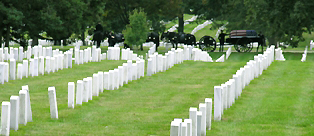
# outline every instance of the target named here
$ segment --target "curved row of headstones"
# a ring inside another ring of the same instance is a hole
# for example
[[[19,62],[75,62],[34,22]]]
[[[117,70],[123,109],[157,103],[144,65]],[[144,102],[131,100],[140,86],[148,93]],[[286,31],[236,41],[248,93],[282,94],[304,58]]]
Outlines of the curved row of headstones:
[[[198,31],[202,29],[208,25],[212,23],[212,21],[208,20],[207,19],[204,23],[199,25],[192,30],[191,34],[194,34]]]
[[[0,135],[2,135],[9,136],[10,130],[14,130],[17,131],[20,124],[21,125],[26,125],[28,121],[29,122],[32,122],[32,113],[30,99],[29,89],[28,85],[24,85],[26,86],[22,86],[22,88],[19,92],[19,96],[13,95],[10,97],[10,101],[3,101],[2,103],[1,118],[1,122]]]
[[[233,76],[233,78],[228,81],[220,86],[214,86],[214,121],[220,121],[223,115],[223,111],[231,107],[237,98],[238,99],[241,94],[244,87],[248,85],[252,80],[262,74],[263,70],[266,70],[269,65],[274,61],[274,46],[269,47],[264,53],[254,56],[254,60],[250,60],[246,65],[236,72]],[[199,112],[197,108],[191,107],[189,111],[189,118],[182,121],[182,119],[174,119],[171,123],[170,136],[206,136],[206,131],[211,129],[212,98],[206,98],[204,103],[199,103]]]
[[[137,59],[136,63],[132,63],[132,60],[128,60],[127,63],[122,63],[124,64],[113,70],[109,70],[108,72],[99,71],[91,76],[87,77],[82,80],[77,80],[75,88],[75,82],[68,82],[68,108],[74,108],[74,105],[81,105],[85,102],[92,100],[93,96],[98,97],[100,93],[101,93],[105,90],[113,90],[118,89],[130,81],[139,79],[144,76],[144,72],[145,60]],[[58,115],[57,102],[55,96],[56,92],[54,87],[49,87],[48,92],[50,104],[50,110],[51,118],[58,119]]]
[[[198,16],[193,16],[193,17],[189,19],[184,21],[184,26],[190,23],[191,22],[195,21],[196,20]],[[173,31],[177,30],[178,24],[176,24],[170,28],[169,29],[168,31],[171,32],[175,32]]]
[[[283,56],[281,48],[277,48],[276,50],[275,48],[275,60],[283,61],[287,60],[284,58],[284,54]]]
[[[28,86],[22,86],[22,90],[20,92],[20,96],[11,96],[9,103],[5,101],[2,103],[1,120],[1,126],[0,133],[3,135],[9,135],[10,128],[14,130],[18,130],[18,124],[22,124],[26,125],[26,123],[32,121],[32,116],[30,104],[30,99],[29,95]],[[33,66],[36,64],[38,65],[38,59],[39,61],[39,71],[30,68],[30,72],[32,76],[38,76],[38,72],[40,74],[44,74],[44,69],[48,73],[53,72],[59,68],[64,68],[72,67],[72,50],[68,50],[68,51],[64,53],[65,57],[64,61],[54,61],[58,58],[47,56],[46,59],[46,63],[43,56],[37,57],[30,59],[30,65]],[[104,78],[103,82],[107,82],[109,86],[103,84],[103,86],[97,88],[104,88],[109,90],[114,88],[108,88],[111,87],[118,87],[112,85],[117,82],[111,82],[111,86],[108,81],[115,79],[123,79],[115,77],[124,75],[119,73],[123,73],[121,70],[128,68],[127,70],[135,70],[129,72],[137,74],[130,76],[130,80],[134,80],[144,75],[144,61],[137,58],[138,62],[133,65],[131,60],[128,61],[127,65],[125,64],[112,71],[106,72],[102,74]],[[87,49],[83,51],[83,57],[81,49],[77,55],[77,56],[81,56],[75,60],[78,64],[82,64],[86,62],[97,61],[101,60],[106,59],[105,52],[101,58],[99,49],[92,49],[92,54],[96,54],[94,58],[90,53],[91,49]],[[49,87],[48,90],[51,118],[58,118],[57,110],[56,93],[54,87]],[[9,71],[12,73],[14,73],[16,66],[15,59],[10,59],[10,67],[7,67],[7,69],[14,69]],[[64,56],[61,52],[53,50],[53,56]],[[0,70],[6,67],[2,67],[8,65],[8,62],[0,62]],[[28,66],[28,60],[23,60],[23,66],[25,63],[25,68],[29,67]],[[88,81],[92,81],[93,77],[89,77],[83,80],[84,82]],[[23,72],[22,74],[18,72],[18,77],[25,74],[27,78],[28,74]],[[15,78],[14,74],[11,74],[11,79],[14,80]],[[23,67],[21,69],[19,64],[18,67],[18,71],[22,71]],[[78,81],[78,89],[80,85],[81,81]],[[108,58],[113,58],[113,56],[109,56],[110,54],[109,52]],[[94,80],[98,77],[94,74]],[[99,76],[100,77],[102,72],[98,72]],[[47,68],[43,68],[45,63]],[[79,104],[80,99],[76,99]],[[82,93],[81,97],[86,95]],[[111,75],[112,79],[108,80]],[[22,112],[27,110],[28,113]],[[27,122],[22,120],[27,119]],[[18,119],[20,122],[16,123]],[[5,63],[7,65],[1,65]],[[25,99],[28,102],[24,102]],[[28,71],[28,69],[24,71]]]
[[[305,62],[306,60],[308,47],[306,46],[304,53],[302,55],[301,62]]]
[[[34,77],[35,76],[41,75],[48,74],[51,72],[55,72],[64,68],[72,68],[72,55],[71,51],[68,51],[64,53],[54,52],[56,53],[52,56],[54,57],[46,56],[47,57],[41,56],[28,59],[30,60],[25,59],[27,60],[18,61],[13,58],[11,59],[7,62],[0,62],[0,83],[4,85],[4,82],[9,82],[9,80],[11,80],[22,79],[23,77],[28,78],[28,76]],[[22,63],[17,63],[17,62],[21,62]]]

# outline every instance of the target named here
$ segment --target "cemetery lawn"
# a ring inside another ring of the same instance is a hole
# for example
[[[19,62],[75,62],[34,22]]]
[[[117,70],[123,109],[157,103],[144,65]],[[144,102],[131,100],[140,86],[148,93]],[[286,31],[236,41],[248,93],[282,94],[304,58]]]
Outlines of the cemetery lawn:
[[[204,102],[204,98],[214,98],[213,90],[215,86],[222,84],[232,77],[240,67],[244,66],[248,60],[252,59],[256,53],[232,53],[229,59],[223,63],[211,63],[187,61],[181,64],[177,65],[165,72],[159,73],[149,77],[144,77],[138,80],[130,82],[118,90],[109,91],[105,90],[99,97],[93,97],[93,100],[83,104],[82,106],[75,105],[75,109],[71,109],[67,108],[67,82],[75,82],[93,74],[99,71],[107,71],[115,68],[126,61],[108,61],[96,62],[80,65],[73,65],[73,69],[65,69],[48,75],[20,80],[11,81],[0,86],[1,92],[0,101],[9,101],[10,95],[17,95],[22,85],[29,84],[33,116],[33,122],[30,122],[25,126],[20,125],[18,131],[10,131],[10,135],[72,135],[139,136],[158,135],[160,136],[169,135],[170,129],[170,122],[175,118],[189,118],[189,107],[198,107],[199,103]],[[300,63],[301,54],[284,53],[287,62],[275,62],[258,78],[252,81],[250,85],[245,88],[242,95],[230,109],[224,111],[221,122],[212,122],[212,130],[207,131],[207,135],[314,135],[314,106],[314,90],[314,78],[314,54],[308,54],[308,58],[306,62]],[[54,120],[50,118],[48,95],[47,90],[49,86],[55,86],[56,90],[59,115],[59,120]],[[213,59],[217,59],[223,53],[215,52],[210,54]]]

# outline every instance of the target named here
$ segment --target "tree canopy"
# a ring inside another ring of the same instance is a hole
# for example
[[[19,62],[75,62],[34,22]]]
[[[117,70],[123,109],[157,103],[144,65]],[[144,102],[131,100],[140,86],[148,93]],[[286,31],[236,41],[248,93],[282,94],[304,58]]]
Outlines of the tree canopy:
[[[313,26],[314,22],[314,1],[310,0],[210,0],[116,0],[28,0],[20,1],[16,0],[0,0],[0,43],[5,42],[7,47],[10,41],[15,41],[19,43],[23,46],[27,45],[26,40],[33,39],[33,44],[37,44],[38,39],[54,40],[56,44],[60,44],[60,41],[68,39],[73,34],[84,42],[86,30],[93,28],[99,21],[103,26],[106,31],[122,32],[130,22],[128,13],[137,8],[141,8],[146,13],[148,22],[150,23],[153,31],[161,33],[165,30],[165,25],[160,22],[171,20],[177,17],[179,18],[179,30],[183,32],[183,14],[187,13],[197,15],[201,18],[208,20],[221,20],[218,22],[229,22],[227,31],[239,29],[252,29],[263,33],[268,39],[271,45],[279,41],[286,42],[293,46],[297,46],[299,41],[305,40],[301,35],[305,32],[312,32],[314,28]]]

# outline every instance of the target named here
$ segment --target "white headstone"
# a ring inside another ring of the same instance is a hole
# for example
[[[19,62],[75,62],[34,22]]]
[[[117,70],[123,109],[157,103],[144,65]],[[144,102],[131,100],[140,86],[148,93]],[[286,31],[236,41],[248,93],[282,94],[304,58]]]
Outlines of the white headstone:
[[[27,122],[32,122],[32,112],[31,107],[30,96],[29,89],[28,85],[24,85],[23,87],[22,85],[22,90],[26,90],[27,92]]]
[[[108,81],[109,90],[114,90],[114,71],[113,70],[109,70],[109,83]]]
[[[89,92],[88,96],[88,100],[92,100],[93,84],[93,78],[92,77],[88,77],[87,76],[89,89],[88,94]]]
[[[123,80],[124,78],[124,84],[128,84],[128,74],[129,76],[128,71],[128,64],[127,63],[123,63],[123,64],[124,73],[123,71],[124,76]]]
[[[205,136],[201,134],[203,133],[201,132],[202,128],[202,117],[203,115],[201,111],[197,111],[197,136]]]
[[[192,136],[192,120],[190,119],[184,119],[184,121],[187,125],[187,129],[186,127],[187,130],[187,132],[186,136]]]
[[[197,108],[192,108],[192,106],[189,110],[189,119],[193,120],[192,121],[192,131],[191,129],[192,133],[192,136],[197,136]]]
[[[212,98],[205,98],[206,110],[206,128],[207,130],[211,130],[211,122],[212,108]]]
[[[68,108],[74,108],[74,104],[75,92],[75,83],[73,82],[69,82],[68,85]]]
[[[83,86],[84,86],[83,90],[83,94],[82,98],[83,96],[82,101],[84,102],[88,102],[89,90],[90,92],[89,88],[90,89],[89,85],[88,81],[89,83],[88,78],[84,78],[83,81]]]
[[[28,60],[23,60],[23,67],[24,71],[23,72],[23,76],[27,78],[28,76]]]
[[[170,132],[170,136],[179,136],[179,129],[180,123],[175,121],[172,121],[171,124]]]
[[[206,104],[204,103],[200,103],[199,106],[199,111],[202,112],[201,127],[201,131],[200,135],[202,136],[206,136]]]
[[[0,134],[2,135],[9,136],[10,130],[10,111],[11,105],[10,107],[10,102],[3,101],[2,103],[1,118],[1,123]]]
[[[5,71],[4,74],[4,81],[7,82],[9,81],[9,66],[8,62],[5,62],[4,71]]]
[[[58,119],[58,110],[57,106],[56,93],[55,87],[49,87],[48,89],[48,93],[50,106],[50,110],[51,118],[56,119]]]
[[[25,90],[20,90],[19,93],[19,120],[18,118],[19,124],[23,124],[26,125],[27,123],[27,108],[28,110],[27,105],[28,107],[27,100],[27,91]]]
[[[19,118],[19,96],[11,96],[10,99],[10,103],[11,107],[10,112],[10,127],[11,129],[16,131],[18,130]]]
[[[15,59],[10,59],[10,71],[9,69],[10,73],[10,80],[15,80],[16,76],[16,63]]]
[[[93,82],[92,80],[93,84],[93,87],[92,96],[98,96],[99,94],[99,79],[98,81],[99,77],[98,72],[97,74],[93,74]]]
[[[132,81],[133,73],[132,67],[133,69],[132,64],[132,60],[128,60],[127,62],[128,66],[128,80],[131,81]]]
[[[109,90],[109,81],[110,83],[109,76],[109,72],[104,72],[103,75],[103,85],[105,90]]]
[[[0,83],[3,84],[4,84],[5,80],[5,74],[4,76],[5,72],[5,63],[4,62],[0,62]]]
[[[76,93],[76,104],[81,105],[82,105],[83,90],[84,89],[83,82],[82,80],[78,80],[77,82]]]
[[[216,121],[220,121],[221,119],[221,114],[222,116],[221,112],[222,108],[221,103],[222,105],[221,101],[222,97],[222,90],[221,86],[215,86],[214,89],[214,120]]]
[[[17,75],[17,79],[22,79],[23,75],[23,64],[20,64],[19,62],[18,66]]]
[[[99,92],[103,92],[104,91],[103,87],[104,89],[104,83],[103,85],[104,81],[102,80],[104,80],[103,76],[104,76],[102,71],[99,71],[98,74],[98,78],[99,82],[98,80],[99,86]]]

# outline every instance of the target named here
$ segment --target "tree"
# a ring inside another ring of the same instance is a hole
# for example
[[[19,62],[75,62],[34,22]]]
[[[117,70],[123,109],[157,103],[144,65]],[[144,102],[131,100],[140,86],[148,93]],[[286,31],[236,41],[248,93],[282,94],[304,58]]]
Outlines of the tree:
[[[142,44],[146,41],[147,35],[148,31],[149,33],[149,28],[146,17],[146,13],[141,10],[142,9],[138,10],[136,9],[129,13],[129,18],[130,24],[127,25],[125,30],[123,32],[125,39],[125,43],[129,44],[132,48],[133,45],[137,46],[141,45],[141,50],[143,50],[143,48]]]
[[[298,42],[304,40],[302,36],[303,32],[311,32],[313,29],[314,19],[313,11],[314,1],[308,0],[229,0],[217,1],[217,3],[213,3],[213,0],[202,0],[205,4],[197,9],[195,7],[197,14],[205,13],[202,15],[207,19],[221,20],[225,20],[229,22],[228,27],[229,30],[240,29],[251,29],[256,30],[263,33],[268,40],[270,44],[275,44],[280,41],[289,43],[292,47],[296,47],[298,44]],[[215,4],[216,8],[212,6],[210,6]]]

